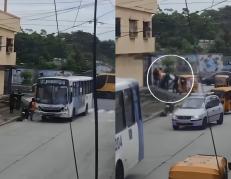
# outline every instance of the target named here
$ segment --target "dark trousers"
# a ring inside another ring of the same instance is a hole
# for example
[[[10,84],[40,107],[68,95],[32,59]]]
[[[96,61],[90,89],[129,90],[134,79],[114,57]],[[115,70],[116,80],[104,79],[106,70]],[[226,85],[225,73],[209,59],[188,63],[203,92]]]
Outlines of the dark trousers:
[[[15,104],[10,104],[10,113],[13,113],[14,105]]]

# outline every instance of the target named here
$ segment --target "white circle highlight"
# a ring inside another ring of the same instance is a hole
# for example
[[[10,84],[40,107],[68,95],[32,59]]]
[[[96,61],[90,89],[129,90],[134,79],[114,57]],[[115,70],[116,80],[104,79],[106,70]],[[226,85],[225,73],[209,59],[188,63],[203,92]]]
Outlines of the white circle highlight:
[[[195,79],[193,70],[191,65],[184,57],[177,55],[164,55],[162,56],[161,56],[154,60],[151,64],[148,69],[146,78],[147,80],[147,84],[149,91],[153,97],[157,99],[157,100],[161,102],[166,103],[174,104],[180,102],[189,96],[193,88]],[[192,80],[192,85],[189,91],[182,99],[174,101],[165,101],[160,99],[154,95],[150,88],[149,81],[149,74],[152,67],[154,63],[165,57],[177,57],[183,60],[187,63],[190,68],[192,74],[193,82]]]

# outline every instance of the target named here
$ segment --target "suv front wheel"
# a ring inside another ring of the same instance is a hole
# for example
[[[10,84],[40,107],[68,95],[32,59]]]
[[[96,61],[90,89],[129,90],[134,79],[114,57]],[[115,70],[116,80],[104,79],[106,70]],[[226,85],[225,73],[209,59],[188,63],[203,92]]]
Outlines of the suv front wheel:
[[[203,120],[202,124],[201,129],[206,129],[208,124],[208,123],[206,116]]]
[[[217,122],[218,126],[219,125],[223,124],[223,113],[221,113],[218,121]]]

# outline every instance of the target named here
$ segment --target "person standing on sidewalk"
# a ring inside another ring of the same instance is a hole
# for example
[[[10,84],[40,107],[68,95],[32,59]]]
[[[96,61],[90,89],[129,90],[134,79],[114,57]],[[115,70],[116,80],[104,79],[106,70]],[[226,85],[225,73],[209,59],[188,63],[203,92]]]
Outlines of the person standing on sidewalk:
[[[16,109],[19,110],[21,107],[21,99],[23,95],[20,90],[18,90],[16,96],[17,100],[15,101],[17,101],[16,105]]]
[[[159,84],[160,78],[160,74],[158,69],[156,67],[153,72],[154,84],[156,86],[160,85]]]
[[[35,98],[32,98],[31,102],[29,104],[29,117],[31,121],[33,120],[33,116],[36,109],[36,103]]]
[[[13,111],[15,104],[15,96],[14,92],[15,91],[11,92],[9,99],[9,101],[10,113],[13,113]]]

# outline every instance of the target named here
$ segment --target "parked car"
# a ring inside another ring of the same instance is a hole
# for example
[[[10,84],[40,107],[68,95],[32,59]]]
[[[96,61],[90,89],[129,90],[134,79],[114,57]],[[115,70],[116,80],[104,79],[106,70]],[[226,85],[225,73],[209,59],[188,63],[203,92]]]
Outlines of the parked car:
[[[222,124],[223,122],[224,111],[223,106],[218,96],[214,95],[205,95],[202,94],[198,95],[192,95],[185,100],[180,108],[179,108],[173,113],[172,117],[172,121],[173,129],[175,130],[179,129],[180,126],[184,126],[199,127],[202,129],[205,129],[209,123],[214,122],[218,124]]]
[[[231,83],[231,72],[227,71],[222,71],[220,72],[214,73],[208,76],[202,77],[201,76],[201,81],[203,84],[210,85],[215,84],[215,76],[218,75],[225,75],[229,76],[229,77],[228,81],[230,85]]]

